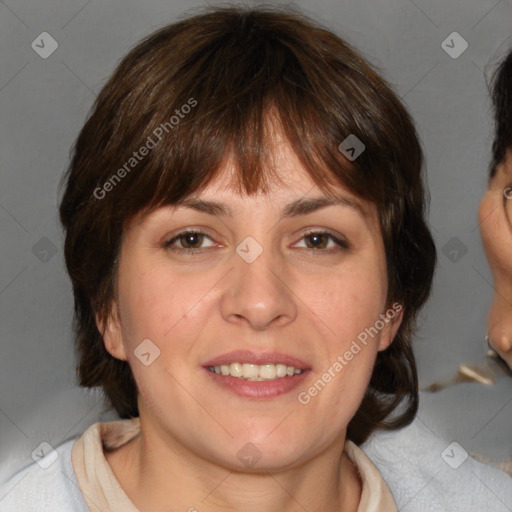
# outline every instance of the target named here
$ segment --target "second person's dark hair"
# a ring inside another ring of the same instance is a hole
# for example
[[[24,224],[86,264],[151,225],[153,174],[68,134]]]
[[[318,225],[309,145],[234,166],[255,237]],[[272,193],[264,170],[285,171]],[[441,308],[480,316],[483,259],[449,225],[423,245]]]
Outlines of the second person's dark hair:
[[[492,159],[490,169],[490,178],[494,177],[496,170],[496,166],[504,160],[508,148],[512,148],[512,49],[500,64],[493,76],[491,84],[491,96],[493,105],[495,124],[495,132],[492,150]]]

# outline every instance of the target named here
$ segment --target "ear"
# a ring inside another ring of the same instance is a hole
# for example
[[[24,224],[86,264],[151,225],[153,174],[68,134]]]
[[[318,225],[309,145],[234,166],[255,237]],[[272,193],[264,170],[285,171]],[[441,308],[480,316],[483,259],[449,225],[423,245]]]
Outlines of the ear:
[[[118,359],[126,361],[127,359],[123,343],[122,334],[121,320],[119,307],[116,301],[114,301],[110,311],[106,320],[103,322],[97,313],[95,317],[97,326],[99,331],[102,335],[103,341],[106,349],[110,354]]]
[[[378,350],[382,351],[386,349],[390,346],[394,339],[402,322],[403,316],[403,308],[402,304],[396,302],[380,316],[385,325],[380,332],[379,346]]]

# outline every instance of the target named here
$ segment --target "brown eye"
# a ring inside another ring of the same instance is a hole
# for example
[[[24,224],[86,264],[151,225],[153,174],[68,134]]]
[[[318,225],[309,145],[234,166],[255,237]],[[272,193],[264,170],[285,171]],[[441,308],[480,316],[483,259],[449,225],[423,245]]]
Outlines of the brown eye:
[[[174,237],[168,241],[164,243],[164,247],[171,250],[178,251],[196,251],[202,249],[205,239],[212,240],[209,236],[202,232],[198,231],[184,231]],[[178,242],[178,245],[175,243]]]
[[[179,240],[182,242],[182,246],[187,249],[193,248],[194,249],[200,248],[201,244],[203,240],[203,235],[199,233],[187,233],[179,236]]]
[[[328,243],[329,236],[325,233],[311,233],[304,237],[306,241],[310,241],[307,244],[309,248],[318,249],[322,249],[326,247]]]

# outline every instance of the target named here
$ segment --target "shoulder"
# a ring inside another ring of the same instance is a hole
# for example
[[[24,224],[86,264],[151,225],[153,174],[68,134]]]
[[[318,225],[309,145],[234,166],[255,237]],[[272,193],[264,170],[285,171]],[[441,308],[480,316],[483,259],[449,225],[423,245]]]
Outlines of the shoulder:
[[[54,448],[48,444],[42,445],[34,455],[38,460],[22,469],[9,478],[5,483],[0,484],[0,512],[53,512],[57,510],[63,510],[77,512],[90,512],[78,485],[71,460],[71,451],[76,439],[71,439]]]
[[[460,444],[444,440],[431,432],[418,417],[409,426],[394,432],[377,431],[360,447],[378,469],[391,490],[399,510],[405,509],[409,511],[438,511],[465,512],[469,510],[491,510],[495,512],[509,512],[512,501],[512,478],[507,474],[491,466],[480,463],[473,459]]]

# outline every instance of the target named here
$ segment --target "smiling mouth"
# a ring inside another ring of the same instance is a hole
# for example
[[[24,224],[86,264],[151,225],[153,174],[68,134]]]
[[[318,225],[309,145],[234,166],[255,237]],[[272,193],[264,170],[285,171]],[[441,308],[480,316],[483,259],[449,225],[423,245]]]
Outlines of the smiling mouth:
[[[305,370],[282,364],[265,364],[261,365],[235,362],[228,365],[210,366],[207,367],[208,370],[219,375],[229,376],[249,381],[271,381],[302,374]]]

